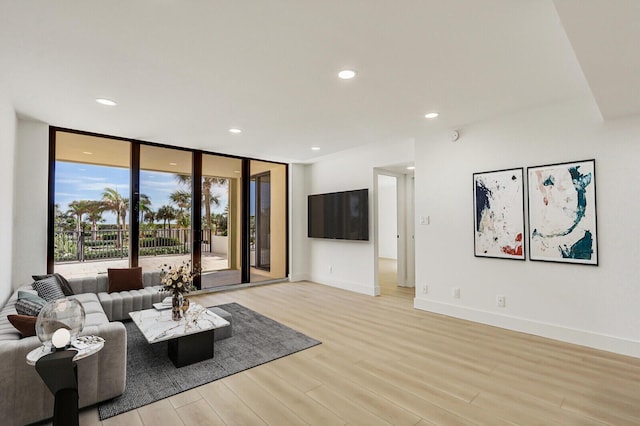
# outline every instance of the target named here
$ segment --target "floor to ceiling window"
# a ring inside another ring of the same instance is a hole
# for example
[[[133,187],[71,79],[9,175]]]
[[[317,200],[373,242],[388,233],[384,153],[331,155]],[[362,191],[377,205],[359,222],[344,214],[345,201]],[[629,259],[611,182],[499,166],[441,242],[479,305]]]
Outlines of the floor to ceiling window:
[[[287,277],[287,167],[283,164],[218,155],[191,150],[60,129],[52,132],[51,210],[48,256],[48,270],[69,277],[91,276],[104,273],[110,268],[141,266],[146,272],[190,262],[199,274],[195,283],[202,289],[225,287],[237,284],[281,279]]]
[[[191,176],[192,172],[192,152],[149,145],[140,145],[139,201],[138,207],[139,249],[138,264],[144,271],[157,270],[165,265],[175,267],[185,262],[191,262],[192,246],[191,208],[192,204]]]
[[[130,177],[130,143],[122,141],[72,133],[58,132],[56,140],[55,160],[53,231],[49,236],[53,244],[53,251],[50,255],[49,263],[55,263],[55,271],[69,277],[84,276],[103,272],[102,263],[109,260],[115,266],[125,266],[129,264],[128,226]]]

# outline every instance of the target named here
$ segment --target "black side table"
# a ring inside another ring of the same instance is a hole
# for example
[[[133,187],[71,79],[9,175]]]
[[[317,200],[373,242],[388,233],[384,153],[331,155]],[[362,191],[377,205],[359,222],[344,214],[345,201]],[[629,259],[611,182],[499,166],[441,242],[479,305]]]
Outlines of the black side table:
[[[36,370],[55,398],[54,406],[53,425],[56,426],[60,425],[79,426],[78,398],[77,365],[73,358],[77,355],[77,351],[73,350],[62,350],[43,356],[37,360],[35,366]]]
[[[76,361],[92,355],[100,351],[104,346],[104,339],[97,336],[82,336],[72,342],[71,349],[52,352],[49,347],[41,346],[28,353],[26,358],[27,364],[35,366],[37,372],[54,396],[54,405],[53,426],[78,426],[78,402],[79,396],[78,392],[77,369]]]

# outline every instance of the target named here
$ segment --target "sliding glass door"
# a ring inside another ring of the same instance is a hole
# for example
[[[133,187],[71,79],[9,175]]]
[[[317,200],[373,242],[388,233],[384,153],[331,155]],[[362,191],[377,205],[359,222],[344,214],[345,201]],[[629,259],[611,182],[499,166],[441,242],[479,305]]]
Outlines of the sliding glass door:
[[[200,211],[201,221],[200,231],[201,273],[200,284],[202,289],[226,286],[242,282],[241,227],[242,159],[203,154],[200,185],[202,194]]]
[[[266,271],[270,271],[270,244],[271,240],[270,235],[271,230],[270,223],[270,203],[271,199],[270,188],[270,171],[251,177],[251,186],[250,184],[251,198],[250,214],[251,228],[250,238],[251,244],[251,254],[250,258],[251,266]]]
[[[188,151],[148,145],[140,145],[138,213],[139,243],[138,265],[145,271],[160,270],[165,265],[175,267],[192,260],[192,222],[191,218],[192,202],[192,153]]]
[[[219,288],[244,283],[268,281],[287,278],[287,166],[282,164],[212,154],[191,150],[61,129],[52,129],[48,259],[48,272],[58,272],[68,277],[93,276],[106,273],[108,268],[140,266],[146,271],[155,271],[189,262],[198,273],[194,284],[201,289]]]
[[[287,218],[286,165],[261,161],[250,160],[250,183],[249,187],[250,197],[249,216],[250,229],[249,233],[250,249],[250,281],[255,282],[276,280],[286,278],[287,270],[287,232],[286,228]]]

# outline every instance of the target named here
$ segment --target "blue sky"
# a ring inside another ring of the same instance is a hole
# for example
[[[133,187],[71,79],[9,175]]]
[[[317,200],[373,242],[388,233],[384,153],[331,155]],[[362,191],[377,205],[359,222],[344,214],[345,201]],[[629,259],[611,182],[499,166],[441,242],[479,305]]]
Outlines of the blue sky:
[[[100,200],[106,187],[114,188],[124,197],[129,198],[129,169],[67,162],[56,161],[55,190],[55,201],[59,206],[61,211],[67,211],[69,203],[75,200]],[[173,173],[166,173],[151,171],[140,171],[140,192],[148,196],[151,200],[151,208],[155,211],[163,205],[171,205],[169,197],[171,193],[180,188]],[[228,201],[225,187],[213,187],[212,192],[220,198],[220,207],[212,206],[212,213],[222,213]],[[104,223],[115,224],[115,214],[106,211],[103,215]]]

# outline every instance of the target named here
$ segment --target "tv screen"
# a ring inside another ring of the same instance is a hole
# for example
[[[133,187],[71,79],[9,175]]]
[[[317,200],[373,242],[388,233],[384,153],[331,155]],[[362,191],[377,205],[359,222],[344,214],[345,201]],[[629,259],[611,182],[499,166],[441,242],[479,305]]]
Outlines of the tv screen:
[[[308,198],[308,237],[317,238],[353,240],[368,240],[368,189],[311,195]]]

